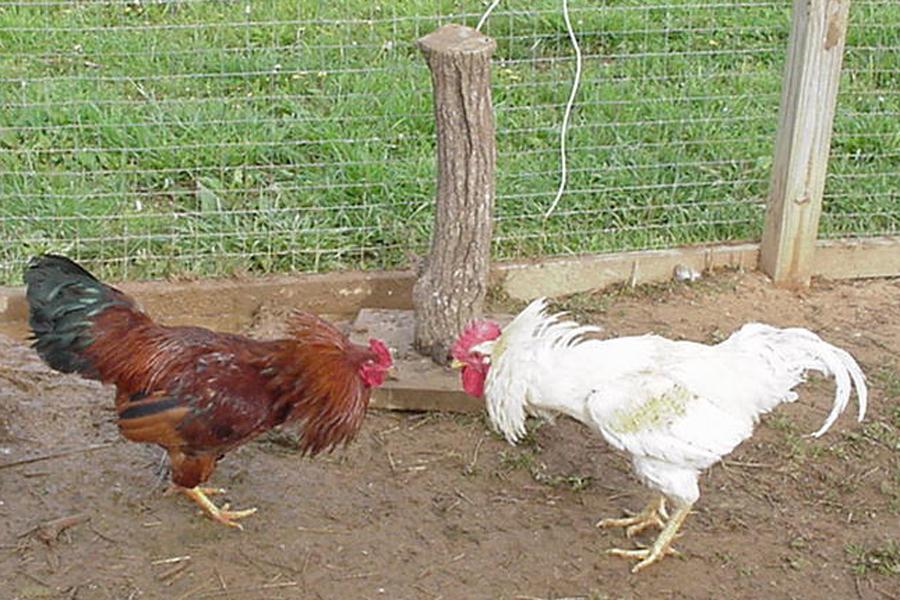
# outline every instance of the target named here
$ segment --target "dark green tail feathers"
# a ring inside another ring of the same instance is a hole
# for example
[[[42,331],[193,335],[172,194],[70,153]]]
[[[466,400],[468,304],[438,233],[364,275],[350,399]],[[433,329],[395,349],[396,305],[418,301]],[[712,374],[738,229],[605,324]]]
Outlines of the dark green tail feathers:
[[[110,306],[119,305],[132,306],[130,299],[119,291],[102,283],[82,267],[65,257],[50,254],[35,257],[31,260],[25,272],[26,296],[29,309],[29,323],[33,333],[33,346],[44,361],[55,370],[67,373],[76,372],[87,378],[97,378],[98,374],[82,351],[92,343],[91,332],[92,318]]]

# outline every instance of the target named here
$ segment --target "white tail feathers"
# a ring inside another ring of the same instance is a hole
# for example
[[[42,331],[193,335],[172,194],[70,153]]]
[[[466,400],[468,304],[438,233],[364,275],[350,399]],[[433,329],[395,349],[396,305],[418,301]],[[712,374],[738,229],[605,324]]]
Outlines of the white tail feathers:
[[[784,369],[800,372],[814,370],[834,377],[836,386],[834,404],[823,425],[810,436],[818,437],[824,434],[833,424],[849,403],[851,392],[855,388],[858,401],[858,420],[863,421],[867,406],[867,388],[864,374],[855,359],[846,351],[826,342],[813,332],[802,328],[793,328],[781,329],[758,323],[752,323],[744,326],[722,344],[752,345],[761,350],[760,345],[764,346],[773,359],[779,361]]]

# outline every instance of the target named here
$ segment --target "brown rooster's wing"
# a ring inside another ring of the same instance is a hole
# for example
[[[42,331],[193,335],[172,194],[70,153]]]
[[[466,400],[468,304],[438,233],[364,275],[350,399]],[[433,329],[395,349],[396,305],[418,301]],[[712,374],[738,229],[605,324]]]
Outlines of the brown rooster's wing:
[[[293,421],[300,431],[299,449],[312,455],[350,440],[359,429],[372,391],[364,385],[357,372],[368,351],[352,344],[335,326],[313,315],[297,311],[289,322],[292,338],[265,342],[193,328],[166,328],[157,326],[137,343],[128,363],[114,362],[112,353],[97,352],[101,369],[120,389],[118,407],[121,431],[128,439],[165,445],[177,464],[174,448],[189,456],[218,456],[271,427]]]
[[[128,395],[120,390],[117,400],[118,423],[121,433],[132,441],[159,444],[167,449],[172,467],[172,479],[176,484],[190,488],[206,481],[220,456],[275,424],[279,416],[273,412],[265,378],[250,354],[259,343],[241,339],[242,344],[224,344],[213,351],[197,354],[178,371],[168,370],[154,392],[139,392]]]
[[[254,365],[243,359],[239,352],[214,352],[196,357],[188,372],[172,373],[159,384],[163,389],[150,393],[134,393],[118,405],[119,425],[123,435],[134,441],[155,443],[168,447],[182,447],[192,453],[220,454],[247,440],[250,436],[272,426],[273,417],[264,379]]]

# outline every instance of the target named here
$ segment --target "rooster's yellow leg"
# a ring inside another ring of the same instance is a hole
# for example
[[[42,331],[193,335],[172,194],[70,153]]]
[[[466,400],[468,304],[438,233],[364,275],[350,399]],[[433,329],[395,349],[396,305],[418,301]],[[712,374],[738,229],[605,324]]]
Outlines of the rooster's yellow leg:
[[[206,487],[198,486],[193,489],[207,496],[216,495],[221,495],[226,493],[228,491],[224,488]]]
[[[207,497],[207,493],[215,494],[224,492],[224,490],[217,488],[204,488],[199,486],[194,488],[180,488],[180,491],[199,505],[208,516],[214,520],[231,527],[235,527],[242,530],[243,528],[241,524],[236,522],[236,520],[253,514],[258,510],[254,508],[236,511],[229,510],[229,504],[219,508]]]
[[[625,536],[629,539],[636,534],[650,527],[657,527],[661,529],[665,526],[664,519],[668,518],[665,506],[665,500],[664,496],[660,495],[652,501],[642,510],[633,516],[624,518],[608,518],[600,520],[596,523],[596,527],[605,528],[622,527],[626,528]]]
[[[639,559],[639,563],[632,568],[631,572],[636,573],[642,569],[660,560],[667,554],[676,554],[675,550],[671,548],[671,543],[684,520],[690,512],[691,504],[679,504],[661,532],[651,547],[643,549],[627,550],[615,548],[608,550],[607,554],[626,558]]]
[[[198,486],[193,489],[207,496],[224,494],[228,491],[224,488],[220,488]],[[174,483],[170,483],[167,489],[163,493],[164,496],[168,496],[177,493],[184,493],[185,490],[191,488],[185,488]]]

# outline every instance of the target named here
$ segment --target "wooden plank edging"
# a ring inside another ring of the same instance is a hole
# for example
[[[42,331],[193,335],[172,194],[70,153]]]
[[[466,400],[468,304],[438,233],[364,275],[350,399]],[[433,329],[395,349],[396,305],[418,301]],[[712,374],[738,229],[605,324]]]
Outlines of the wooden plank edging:
[[[392,271],[283,275],[244,279],[206,279],[187,282],[151,281],[116,284],[134,297],[153,315],[169,324],[196,324],[228,331],[240,331],[248,325],[257,311],[264,306],[300,307],[316,312],[351,316],[364,307],[412,309],[411,292],[415,278],[414,271]],[[736,244],[588,255],[532,261],[494,263],[491,280],[514,299],[527,300],[540,295],[559,296],[621,283],[641,284],[670,280],[676,266],[682,265],[701,272],[711,268],[757,268],[759,243]],[[814,276],[835,279],[900,276],[900,236],[848,240],[819,240],[813,266]],[[0,287],[0,333],[23,339],[27,334],[27,312],[23,287]]]

